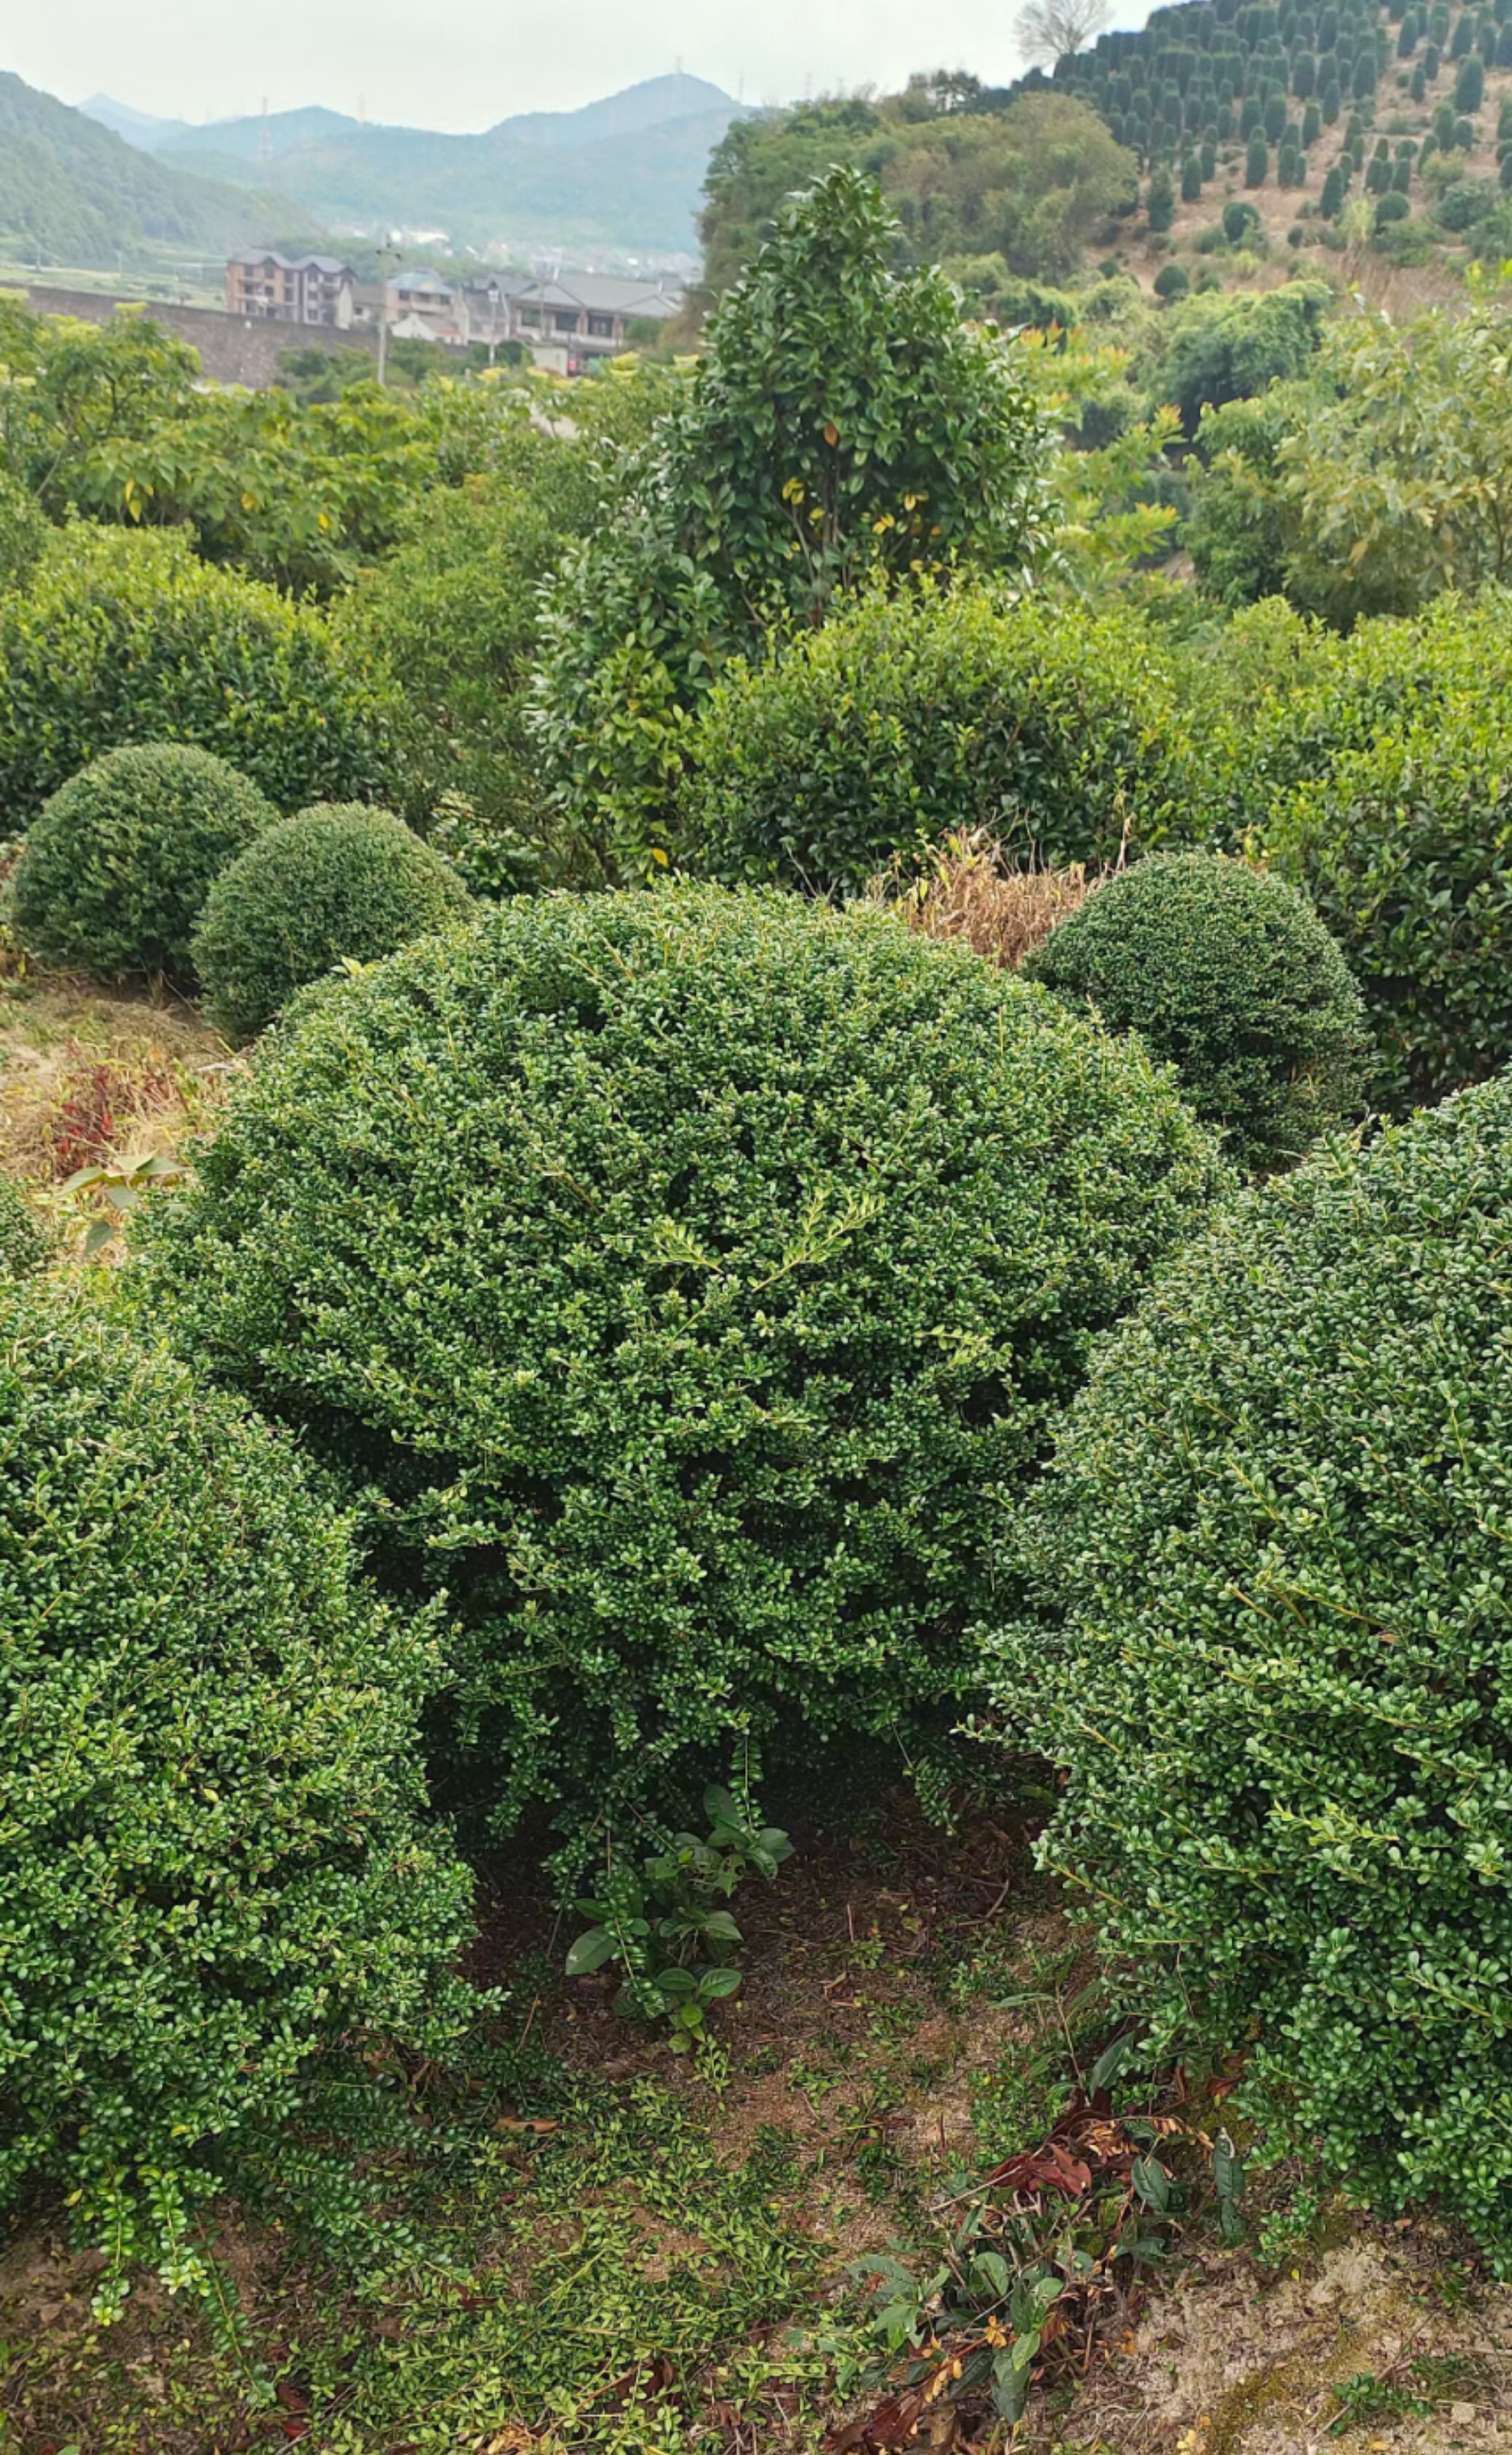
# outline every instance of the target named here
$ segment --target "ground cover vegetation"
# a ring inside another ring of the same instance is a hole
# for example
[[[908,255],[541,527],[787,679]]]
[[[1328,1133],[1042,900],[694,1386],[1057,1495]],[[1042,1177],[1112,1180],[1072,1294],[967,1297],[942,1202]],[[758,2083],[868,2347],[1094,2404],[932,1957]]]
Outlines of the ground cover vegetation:
[[[1504,306],[1493,280],[1395,317],[1342,295],[1470,165],[1504,30],[1496,18],[1179,9],[1006,97],[939,75],[897,97],[739,123],[711,172],[711,315],[696,363],[620,367],[565,389],[512,366],[377,388],[354,369],[270,400],[218,394],[143,319],[91,332],[0,307],[0,2104],[7,2142],[0,2405],[25,2447],[237,2449],[278,2432],[343,2455],[784,2449],[1141,2444],[1119,2362],[1202,2455],[1240,2448],[1254,2415],[1220,2364],[1173,2388],[1145,2296],[1177,2251],[1195,2293],[1294,2265],[1311,2386],[1254,2363],[1304,2435],[1488,2397],[1512,2237],[1503,1863],[1512,1845],[1500,1626],[1508,988]],[[1429,2276],[1455,2269],[1477,2315],[1473,2356],[1445,2325],[1316,2345],[1331,2226],[1400,2317],[1402,2211]],[[1263,207],[1293,101],[1366,190],[1308,218],[1339,237],[1280,285]],[[1462,96],[1435,153],[1365,152],[1425,40]],[[1212,247],[1169,246],[1230,147],[1266,149],[1263,185],[1224,199]]]

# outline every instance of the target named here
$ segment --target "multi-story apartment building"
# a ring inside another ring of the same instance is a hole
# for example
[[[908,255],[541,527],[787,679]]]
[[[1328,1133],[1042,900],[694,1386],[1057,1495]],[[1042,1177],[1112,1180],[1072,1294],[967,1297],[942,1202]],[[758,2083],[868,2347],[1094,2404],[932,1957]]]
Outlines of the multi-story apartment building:
[[[345,331],[353,325],[355,310],[356,277],[352,268],[335,258],[316,254],[292,260],[272,252],[230,259],[226,268],[226,301],[228,313],[247,318],[261,318],[305,326],[320,326]]]

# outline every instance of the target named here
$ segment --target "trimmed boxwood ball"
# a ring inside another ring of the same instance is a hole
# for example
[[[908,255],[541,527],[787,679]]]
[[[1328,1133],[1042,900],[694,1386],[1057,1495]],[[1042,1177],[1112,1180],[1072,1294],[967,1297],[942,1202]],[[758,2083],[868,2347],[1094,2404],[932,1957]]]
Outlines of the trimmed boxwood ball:
[[[1118,1042],[964,950],[926,943],[885,911],[841,913],[791,897],[689,887],[515,903],[306,995],[230,1104],[192,1190],[155,1207],[138,1281],[147,1306],[199,1362],[294,1426],[372,1496],[373,1559],[402,1592],[445,1587],[456,1616],[465,1732],[477,1735],[501,1828],[543,1801],[567,1829],[630,1796],[667,1797],[683,1773],[799,1719],[813,1738],[948,1722],[973,1673],[967,1632],[990,1591],[990,1558],[1097,1329],[1116,1317],[1224,1179],[1212,1143],[1136,1042]]]
[[[433,1629],[423,1612],[391,1613],[355,1582],[350,1528],[311,1487],[288,1440],[223,1393],[204,1393],[177,1359],[134,1342],[114,1317],[42,1288],[0,1285],[0,2209],[39,2182],[63,2187],[111,2261],[107,2302],[136,2258],[158,2258],[171,2282],[197,2281],[184,2212],[217,2189],[257,2182],[300,2196],[313,2189],[308,2142],[285,2140],[342,2040],[376,2031],[440,2053],[474,2001],[448,1973],[469,1925],[470,1878],[440,1838],[418,1826],[417,1713],[438,1675]]]
[[[897,855],[912,856],[952,832],[985,826],[1056,866],[1116,856],[1126,822],[1141,844],[1177,830],[1193,796],[1192,756],[1169,657],[1137,614],[1000,604],[983,591],[870,596],[816,630],[795,636],[759,670],[734,664],[714,687],[692,739],[681,809],[689,862],[734,883],[776,880],[813,891],[858,890]]]
[[[161,975],[181,986],[193,984],[191,934],[212,880],[277,814],[253,785],[221,760],[197,747],[173,743],[117,749],[91,763],[50,797],[26,838],[12,883],[14,922],[24,946],[40,961],[113,981]]]
[[[0,1172],[0,1282],[24,1278],[42,1267],[50,1253],[50,1241],[19,1186],[10,1177]]]
[[[1470,2225],[1502,2270],[1512,2270],[1512,1465],[1511,1085],[1505,1077],[1388,1130],[1363,1152],[1337,1142],[1235,1206],[1195,1240],[1101,1351],[1062,1429],[1056,1464],[1020,1526],[1043,1609],[998,1642],[998,1694],[1010,1744],[1038,1746],[1067,1776],[1042,1852],[1099,1923],[1107,1955],[1163,2051],[1214,2055],[1245,2045],[1250,2107],[1297,2142],[1320,2138],[1333,2172],[1389,2211],[1429,2195]]]
[[[364,804],[317,804],[269,828],[214,881],[193,936],[193,959],[212,1021],[234,1039],[252,1038],[280,1012],[294,990],[325,975],[343,958],[372,962],[471,910],[473,899],[450,864],[392,813]]]
[[[1090,1004],[1113,1029],[1138,1029],[1156,1055],[1175,1065],[1198,1115],[1225,1130],[1235,1155],[1251,1169],[1289,1163],[1358,1102],[1366,1037],[1361,1000],[1339,948],[1304,897],[1285,882],[1221,856],[1195,853],[1152,856],[1099,886],[1028,960],[1024,971],[1058,993]]]

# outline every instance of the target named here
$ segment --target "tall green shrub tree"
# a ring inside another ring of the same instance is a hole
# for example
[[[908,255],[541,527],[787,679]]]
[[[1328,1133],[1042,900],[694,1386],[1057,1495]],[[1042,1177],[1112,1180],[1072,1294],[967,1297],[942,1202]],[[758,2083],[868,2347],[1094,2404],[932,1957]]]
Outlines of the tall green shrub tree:
[[[535,727],[558,805],[610,870],[635,875],[665,851],[666,812],[695,707],[730,652],[757,645],[772,626],[821,624],[833,603],[864,579],[890,579],[959,561],[1021,572],[1044,551],[1047,524],[1042,422],[1014,366],[1011,343],[960,322],[958,294],[935,271],[898,275],[890,267],[896,229],[875,186],[855,171],[837,168],[783,210],[776,235],[713,317],[705,358],[686,399],[668,413],[640,459],[619,517],[569,559],[549,601],[534,706]]]

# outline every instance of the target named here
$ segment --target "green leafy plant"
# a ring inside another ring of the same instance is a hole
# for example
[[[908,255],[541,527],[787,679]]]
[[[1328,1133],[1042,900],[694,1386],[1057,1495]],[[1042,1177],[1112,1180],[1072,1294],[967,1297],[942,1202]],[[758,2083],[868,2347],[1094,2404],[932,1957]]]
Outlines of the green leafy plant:
[[[711,1826],[706,1837],[683,1831],[643,1860],[639,1872],[621,1859],[611,1866],[599,1899],[578,1899],[577,1909],[595,1922],[573,1945],[566,1963],[568,1977],[583,1977],[614,1960],[621,1965],[625,1978],[615,1998],[616,2012],[670,2020],[675,2052],[704,2041],[708,2007],[738,1992],[741,1975],[730,1958],[742,1938],[727,1903],[749,1872],[772,1880],[793,1848],[787,1835],[776,1828],[756,1826],[749,1799],[738,1804],[728,1789],[710,1787],[702,1802]]]
[[[130,743],[190,743],[213,753],[244,774],[275,806],[288,811],[320,798],[389,801],[394,777],[388,697],[338,645],[322,615],[266,587],[199,563],[181,536],[96,529],[79,522],[51,539],[28,591],[0,596],[0,807],[8,833],[21,832],[55,790],[101,754]]]
[[[394,2040],[444,2055],[479,2002],[451,1974],[470,1919],[471,1880],[442,1836],[422,1828],[418,1713],[440,1675],[433,1615],[387,1611],[356,1580],[350,1527],[304,1475],[291,1444],[99,1308],[44,1286],[0,1284],[0,1425],[10,1470],[0,1483],[0,1929],[8,1938],[0,2039],[0,2205],[45,2182],[65,2191],[86,2241],[106,2252],[99,2305],[116,2309],[136,2261],[153,2260],[170,2286],[208,2292],[212,2263],[198,2224],[207,2200],[232,2187],[342,2229],[362,2201],[333,2100],[357,2120],[364,2097],[359,2048]]]
[[[1284,1166],[1358,1105],[1366,1043],[1361,1000],[1338,946],[1304,897],[1283,881],[1220,856],[1195,852],[1149,857],[1098,886],[1026,960],[1024,975],[1093,1008],[1112,1028],[1138,1029],[1154,1055],[1175,1065],[1198,1114],[1225,1131],[1236,1157],[1251,1170]]]
[[[1182,827],[1195,788],[1194,752],[1184,734],[1170,660],[1154,633],[1131,611],[1075,615],[1049,604],[1002,605],[981,590],[872,592],[822,628],[781,646],[762,668],[731,667],[711,693],[691,745],[681,810],[687,859],[729,880],[782,880],[816,891],[859,887],[898,855],[918,858],[943,836],[985,829],[1048,866],[1117,857],[1127,832],[1147,842]]]
[[[251,1039],[280,1013],[295,990],[324,976],[342,961],[360,964],[373,961],[471,911],[471,897],[446,860],[391,813],[362,804],[320,803],[267,827],[212,883],[193,934],[192,954],[210,1019],[233,1041]]]
[[[575,1832],[637,1799],[670,1801],[748,1737],[810,1750],[857,1732],[895,1733],[927,1765],[976,1673],[971,1638],[1004,1521],[1038,1471],[1050,1421],[1079,1379],[1087,1348],[1227,1180],[1211,1143],[1148,1060],[970,954],[927,943],[885,911],[841,913],[787,897],[682,884],[649,894],[540,897],[509,904],[306,997],[231,1099],[189,1188],[146,1212],[141,1298],[204,1369],[251,1392],[367,1493],[374,1565],[404,1593],[445,1588],[455,1618],[461,1739],[503,1829],[539,1801]]]
[[[894,269],[894,225],[873,183],[842,166],[780,209],[774,235],[710,320],[698,371],[627,476],[615,517],[568,558],[547,602],[534,701],[534,725],[564,824],[595,846],[610,874],[637,875],[667,845],[666,825],[691,716],[730,652],[758,647],[770,624],[821,624],[836,599],[870,578],[895,584],[917,570],[964,563],[1022,572],[1046,545],[1042,421],[1001,338],[960,322],[958,295],[936,270],[899,275]]]
[[[106,980],[163,976],[182,986],[194,982],[191,936],[212,881],[277,815],[252,782],[206,750],[173,742],[118,749],[92,762],[51,796],[29,830],[10,886],[14,925],[28,952],[55,966],[87,970]]]
[[[1326,2174],[1391,2214],[1428,2195],[1470,2227],[1499,2269],[1512,2265],[1512,2060],[1504,2014],[1512,1961],[1512,1750],[1502,1496],[1512,1451],[1512,1411],[1500,1356],[1512,1329],[1502,1259],[1512,1184],[1512,1084],[1504,1076],[1357,1147],[1326,1144],[1291,1175],[1238,1200],[1186,1247],[1135,1316],[1109,1339],[1062,1425],[1055,1468],[1019,1521],[1018,1558],[1039,1605],[997,1639],[998,1693],[1014,1747],[1038,1746],[1065,1779],[1041,1852],[1095,1908],[1110,1969],[1157,2049],[1219,2054],[1249,2039],[1239,2103],[1303,2155],[1319,2141]]]

